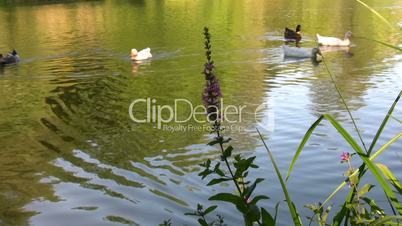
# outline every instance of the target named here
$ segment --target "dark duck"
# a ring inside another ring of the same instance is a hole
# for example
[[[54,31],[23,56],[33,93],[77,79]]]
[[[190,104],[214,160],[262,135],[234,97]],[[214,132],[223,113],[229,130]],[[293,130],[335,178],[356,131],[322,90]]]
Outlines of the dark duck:
[[[0,56],[0,65],[3,65],[16,63],[20,61],[20,59],[17,52],[14,49],[13,51],[5,56],[4,57],[1,53]]]
[[[284,36],[286,40],[297,41],[298,43],[301,39],[301,25],[297,25],[295,31],[286,27],[285,29]]]

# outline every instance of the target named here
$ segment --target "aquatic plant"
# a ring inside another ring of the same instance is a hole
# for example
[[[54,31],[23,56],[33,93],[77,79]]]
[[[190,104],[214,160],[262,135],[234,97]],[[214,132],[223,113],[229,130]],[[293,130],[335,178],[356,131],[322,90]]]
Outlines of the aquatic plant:
[[[373,161],[402,136],[401,131],[375,151],[376,145],[398,102],[402,95],[401,90],[385,116],[375,134],[368,148],[361,135],[357,124],[323,57],[323,62],[338,94],[348,113],[358,136],[359,142],[336,120],[330,114],[323,114],[314,122],[306,132],[294,154],[285,177],[283,177],[276,163],[273,155],[259,130],[257,130],[278,178],[294,225],[303,225],[296,206],[292,200],[286,184],[289,179],[299,157],[306,144],[317,127],[324,120],[329,122],[350,147],[350,151],[340,153],[340,161],[347,164],[347,169],[344,174],[345,179],[328,197],[325,201],[314,204],[305,205],[305,207],[313,211],[313,216],[307,216],[310,225],[314,220],[319,226],[334,225],[370,225],[399,224],[402,220],[402,208],[398,198],[402,193],[402,186],[392,171],[386,165]],[[211,132],[216,135],[208,145],[217,146],[221,150],[220,160],[208,160],[199,165],[204,169],[198,174],[203,179],[210,179],[207,187],[229,181],[234,185],[236,192],[230,193],[219,193],[210,197],[209,201],[221,201],[233,204],[243,217],[245,225],[275,225],[278,211],[278,203],[272,215],[265,209],[258,206],[258,202],[269,198],[266,195],[254,195],[255,187],[265,179],[259,177],[253,181],[249,180],[249,168],[259,168],[254,162],[255,156],[246,158],[238,154],[232,155],[234,147],[229,144],[232,139],[222,136],[223,127],[220,123],[224,116],[219,111],[219,101],[222,96],[218,78],[215,73],[215,67],[212,57],[211,37],[208,28],[204,28],[205,48],[207,61],[204,65],[203,73],[206,81],[202,97],[203,102],[207,110],[207,117],[211,125]],[[369,197],[369,192],[374,188],[373,184],[359,185],[366,171],[370,171],[387,198],[392,213],[387,213],[384,207],[379,206],[375,200]],[[198,203],[196,211],[185,214],[187,215],[196,216],[199,224],[203,226],[214,225],[225,225],[222,217],[218,215],[212,220],[207,216],[219,208],[217,204],[205,208]],[[349,185],[349,192],[341,206],[340,210],[329,220],[330,213],[333,209],[332,205],[327,204],[345,185]],[[355,155],[364,162],[357,168],[353,167],[352,160]],[[380,43],[399,50],[399,48],[385,43]],[[164,225],[171,225],[170,221],[166,221]]]
[[[372,162],[402,135],[400,132],[371,155],[376,144],[396,105],[402,94],[402,90],[398,95],[381,124],[368,148],[366,147],[354,118],[332,76],[331,72],[327,70],[340,97],[353,123],[362,147],[358,143],[331,115],[323,114],[314,122],[306,133],[294,155],[285,178],[281,174],[272,154],[261,133],[257,130],[274,168],[280,182],[294,225],[303,225],[297,209],[289,194],[286,183],[289,179],[298,158],[316,127],[325,119],[329,122],[351,147],[354,153],[346,152],[341,153],[341,161],[348,164],[348,168],[345,173],[346,179],[323,203],[305,205],[315,213],[309,218],[310,222],[314,220],[320,225],[327,225],[328,218],[333,206],[325,206],[345,184],[349,185],[350,191],[343,204],[341,209],[332,220],[332,225],[348,224],[357,225],[364,225],[369,224],[378,225],[395,222],[402,219],[401,215],[402,209],[395,193],[401,195],[402,188],[395,176],[385,165]],[[257,202],[252,202],[258,197],[258,201],[269,197],[256,195],[254,199],[249,199],[251,194],[262,178],[258,178],[249,187],[250,181],[244,180],[248,175],[249,167],[259,168],[253,163],[255,156],[244,159],[239,155],[234,156],[234,170],[227,160],[232,156],[233,147],[229,146],[225,149],[223,144],[228,143],[231,139],[224,139],[220,132],[222,128],[219,121],[219,117],[215,117],[213,131],[218,135],[208,145],[219,145],[222,152],[221,161],[225,162],[229,175],[225,174],[221,169],[219,161],[214,167],[210,159],[200,165],[205,168],[199,175],[203,178],[212,175],[219,176],[209,181],[208,186],[232,180],[237,189],[237,194],[221,193],[213,196],[208,199],[228,202],[234,204],[243,215],[246,226],[255,224],[262,225],[275,225],[277,212],[273,218],[265,209],[257,207]],[[366,171],[371,171],[381,188],[383,189],[393,211],[393,215],[388,215],[374,200],[368,197],[368,193],[375,186],[371,184],[359,185]],[[211,55],[210,35],[206,27],[204,33],[206,38],[205,47],[208,61],[205,65],[204,73],[207,81],[212,78],[217,81],[216,76],[213,72],[214,67]],[[358,168],[352,167],[351,158],[355,155],[359,156],[364,163]],[[210,100],[216,98],[213,92],[205,92],[204,99]],[[199,219],[201,225],[214,225]],[[208,207],[210,213],[217,208],[217,206]],[[239,162],[244,162],[243,167],[239,167]],[[205,97],[208,93],[212,93],[212,96]],[[391,186],[395,188],[397,192],[392,191]],[[216,101],[205,102],[206,103],[216,103]],[[207,82],[207,86],[214,83]],[[324,67],[328,68],[324,61]],[[205,90],[213,90],[206,87]]]
[[[206,85],[202,97],[205,106],[207,110],[207,116],[211,124],[211,130],[215,135],[214,139],[207,145],[216,146],[221,150],[220,161],[213,163],[210,159],[200,165],[204,169],[198,174],[203,179],[213,177],[206,186],[210,186],[222,183],[231,180],[236,189],[236,193],[219,193],[214,195],[209,198],[210,201],[218,201],[227,202],[233,204],[240,213],[242,213],[245,225],[252,225],[256,223],[259,225],[271,225],[275,224],[275,219],[263,208],[258,207],[258,202],[269,197],[262,195],[254,195],[255,187],[265,179],[258,178],[253,181],[248,180],[249,168],[259,168],[254,164],[255,156],[246,158],[239,154],[232,156],[233,147],[229,143],[231,138],[225,138],[222,134],[223,128],[221,124],[221,120],[223,116],[219,111],[219,101],[222,95],[220,89],[219,82],[214,71],[215,67],[212,58],[212,53],[211,36],[207,27],[205,27],[204,32],[206,56],[207,61],[204,65],[203,75],[205,75]],[[205,216],[215,210],[217,206],[211,206],[204,210],[202,205],[198,204],[196,212],[186,214],[196,216],[200,225],[223,225],[223,220],[218,214],[218,218],[210,222],[208,222]],[[228,162],[231,157],[233,161]],[[222,168],[221,163],[226,167]]]

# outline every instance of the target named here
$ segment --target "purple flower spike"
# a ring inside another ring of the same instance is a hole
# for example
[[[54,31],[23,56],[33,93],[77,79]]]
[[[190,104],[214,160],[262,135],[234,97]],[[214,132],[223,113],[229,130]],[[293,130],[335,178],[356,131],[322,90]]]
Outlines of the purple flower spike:
[[[215,121],[223,118],[219,116],[219,102],[222,95],[219,83],[214,71],[215,66],[212,60],[212,53],[210,40],[210,36],[208,28],[204,28],[205,43],[205,47],[206,51],[207,61],[204,65],[204,69],[202,73],[205,75],[206,84],[202,96],[202,100],[207,110],[208,119],[211,121]]]

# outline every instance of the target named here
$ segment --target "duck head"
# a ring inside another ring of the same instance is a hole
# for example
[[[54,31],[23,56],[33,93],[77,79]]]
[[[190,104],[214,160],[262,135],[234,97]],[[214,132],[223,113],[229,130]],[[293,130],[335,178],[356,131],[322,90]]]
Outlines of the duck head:
[[[134,59],[137,57],[138,51],[136,49],[132,49],[131,52],[131,58]]]
[[[350,39],[348,38],[352,37],[352,33],[353,32],[349,31],[345,33],[345,39]]]
[[[300,24],[296,26],[296,32],[300,32],[301,30],[301,25]]]
[[[315,61],[319,62],[322,61],[322,54],[319,48],[313,48],[312,51],[312,57]]]
[[[14,56],[18,55],[18,54],[15,49],[10,53]]]

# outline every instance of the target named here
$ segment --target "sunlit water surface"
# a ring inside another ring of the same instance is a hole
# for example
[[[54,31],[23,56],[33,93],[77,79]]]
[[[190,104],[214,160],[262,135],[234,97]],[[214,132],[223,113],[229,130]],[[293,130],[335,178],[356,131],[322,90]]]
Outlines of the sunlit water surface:
[[[70,226],[133,225],[156,225],[170,218],[175,225],[196,225],[195,219],[182,214],[193,210],[198,202],[208,205],[207,197],[220,191],[235,191],[232,185],[209,187],[197,175],[200,169],[197,165],[209,158],[218,159],[219,151],[205,144],[212,138],[206,131],[184,132],[172,132],[160,130],[153,123],[141,124],[131,122],[128,112],[130,102],[138,98],[155,98],[158,104],[172,104],[176,98],[185,98],[196,105],[200,104],[204,84],[201,72],[204,60],[202,29],[206,24],[212,29],[213,55],[226,104],[247,105],[240,132],[226,130],[226,135],[232,137],[236,153],[257,156],[256,161],[261,167],[252,172],[252,177],[267,178],[255,192],[272,197],[262,205],[273,212],[275,203],[284,199],[275,174],[257,133],[253,109],[262,104],[266,106],[256,115],[259,121],[270,126],[268,131],[260,127],[283,173],[285,173],[292,157],[305,132],[321,113],[329,113],[337,119],[357,138],[351,122],[323,64],[315,65],[309,60],[284,60],[281,49],[283,28],[301,23],[303,27],[303,46],[313,47],[315,33],[338,36],[349,30],[357,37],[375,38],[395,45],[402,45],[401,32],[390,29],[366,9],[350,0],[324,1],[314,0],[302,1],[226,0],[218,1],[168,0],[164,1],[118,0],[41,3],[37,1],[0,1],[0,52],[4,53],[15,47],[23,60],[19,64],[0,68],[0,225]],[[324,52],[328,66],[355,118],[367,146],[402,86],[402,55],[391,49],[366,40],[355,38],[349,52],[343,50]],[[313,134],[301,155],[288,184],[290,192],[303,218],[311,213],[302,205],[322,201],[342,180],[346,166],[340,163],[340,153],[352,150],[329,123],[323,122]],[[377,160],[388,165],[398,177],[402,177],[402,141],[397,141]],[[397,22],[402,16],[402,2],[395,0],[369,2],[390,21]],[[131,48],[141,49],[150,46],[155,58],[141,64],[133,64],[128,57]],[[217,212],[224,216],[228,225],[242,225],[241,217],[231,205],[223,205]],[[401,124],[391,119],[378,143],[378,147],[401,131]],[[280,205],[279,224],[290,225],[286,203]],[[385,206],[386,201],[382,191],[378,187],[370,194]],[[347,191],[346,187],[332,202],[337,207]],[[393,116],[402,119],[402,107],[397,106]],[[137,109],[138,114],[145,115],[144,111]],[[182,118],[189,112],[178,113]]]

